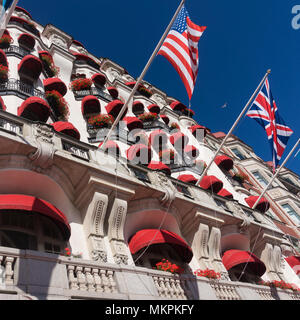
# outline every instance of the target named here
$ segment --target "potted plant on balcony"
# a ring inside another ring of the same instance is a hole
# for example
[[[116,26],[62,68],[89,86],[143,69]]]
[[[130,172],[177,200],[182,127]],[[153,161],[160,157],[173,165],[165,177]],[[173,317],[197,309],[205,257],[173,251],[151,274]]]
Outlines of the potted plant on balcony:
[[[209,279],[218,280],[221,278],[221,274],[217,272],[213,271],[215,270],[209,269],[208,268],[204,270],[197,269],[194,273],[196,276],[203,277],[205,277]]]
[[[0,82],[4,82],[8,80],[8,67],[3,65],[0,65]]]
[[[53,111],[60,121],[67,121],[67,120],[69,116],[69,109],[68,104],[61,94],[57,91],[53,90],[54,91],[47,91],[45,94],[46,99]]]
[[[93,82],[91,79],[85,78],[80,78],[73,80],[70,84],[70,88],[73,92],[77,91],[90,90]]]
[[[48,75],[49,77],[53,77],[57,76],[59,72],[59,68],[56,66],[55,65],[53,59],[50,55],[42,54],[41,53],[40,58],[43,64],[44,69]]]
[[[90,117],[88,120],[88,123],[95,128],[99,129],[100,128],[110,128],[112,125],[114,121],[114,119],[111,115],[107,114],[101,114]]]
[[[141,85],[140,87],[139,85],[138,92],[140,93],[144,96],[148,98],[150,98],[152,96],[152,92],[148,89],[145,87]]]
[[[5,49],[9,47],[12,42],[13,44],[13,40],[11,36],[7,34],[4,34],[0,39],[0,47],[1,49]]]
[[[173,274],[182,274],[184,271],[184,269],[177,265],[173,263],[168,260],[164,259],[163,259],[155,265],[157,266],[152,269],[155,269],[172,273]]]
[[[144,113],[139,115],[138,118],[140,120],[144,123],[144,126],[148,124],[149,125],[151,125],[158,117],[159,116],[155,113],[149,112],[148,113]]]

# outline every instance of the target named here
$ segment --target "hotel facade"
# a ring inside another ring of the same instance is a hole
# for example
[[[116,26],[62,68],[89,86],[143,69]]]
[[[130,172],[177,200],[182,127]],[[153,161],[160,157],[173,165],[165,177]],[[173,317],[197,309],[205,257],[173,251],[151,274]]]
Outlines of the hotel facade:
[[[144,81],[131,101],[119,125],[103,148],[101,146],[115,118],[128,98],[136,80],[121,66],[108,59],[94,56],[85,49],[84,45],[52,24],[42,26],[23,8],[17,7],[0,41],[0,281],[0,299],[19,300],[45,299],[176,300],[300,300],[300,278],[300,177],[285,167],[254,211],[252,207],[272,176],[270,164],[257,156],[251,147],[234,135],[230,137],[199,185],[197,183],[206,165],[210,162],[225,136],[223,132],[212,132],[193,118],[194,112],[166,93]],[[180,267],[180,273],[157,269],[157,265],[163,258]],[[220,278],[212,280],[206,270],[213,270]],[[282,288],[283,284],[293,284],[292,288]]]

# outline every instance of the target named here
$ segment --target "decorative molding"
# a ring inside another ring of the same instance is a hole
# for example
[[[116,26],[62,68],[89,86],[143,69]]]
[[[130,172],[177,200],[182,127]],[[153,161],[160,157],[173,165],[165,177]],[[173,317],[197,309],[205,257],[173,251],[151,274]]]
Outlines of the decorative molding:
[[[71,37],[59,29],[54,26],[50,24],[47,24],[42,33],[42,35],[46,38],[52,43],[66,50],[68,50],[68,49],[72,43],[72,37]]]

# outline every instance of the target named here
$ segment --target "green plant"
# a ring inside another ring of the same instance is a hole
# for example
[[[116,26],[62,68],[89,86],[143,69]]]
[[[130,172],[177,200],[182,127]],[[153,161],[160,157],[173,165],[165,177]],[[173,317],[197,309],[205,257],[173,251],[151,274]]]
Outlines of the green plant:
[[[45,55],[41,55],[40,58],[42,60],[44,68],[50,77],[57,76],[59,72],[59,68],[55,66],[53,59],[51,56],[47,55],[43,54]]]
[[[73,92],[76,91],[86,90],[90,90],[93,82],[91,79],[81,78],[73,80],[70,84],[70,88]]]
[[[12,37],[10,35],[4,34],[0,39],[0,47],[3,48],[8,48],[13,41]]]
[[[114,119],[111,115],[105,114],[99,114],[101,115],[96,115],[89,118],[88,121],[89,124],[96,128],[106,128],[111,127],[114,121]]]
[[[58,92],[54,90],[52,91],[47,91],[45,94],[46,99],[53,111],[60,119],[61,120],[67,120],[69,116],[69,109],[68,104],[61,94]]]
[[[158,117],[159,116],[155,113],[154,113],[148,112],[150,113],[144,113],[138,116],[138,119],[142,121],[143,122],[153,121],[157,119]]]

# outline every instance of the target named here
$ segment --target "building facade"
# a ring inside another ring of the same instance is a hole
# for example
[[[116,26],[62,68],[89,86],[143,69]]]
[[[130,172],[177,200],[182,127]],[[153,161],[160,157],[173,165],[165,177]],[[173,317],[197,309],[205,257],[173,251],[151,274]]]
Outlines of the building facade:
[[[91,55],[82,44],[51,24],[43,26],[36,22],[25,9],[17,7],[0,42],[0,63],[1,67],[0,102],[0,299],[101,299],[256,300],[299,300],[300,248],[299,244],[300,188],[299,176],[285,168],[254,211],[253,204],[272,175],[270,166],[256,155],[252,148],[236,137],[232,135],[198,187],[197,182],[225,135],[221,132],[214,133],[193,119],[193,112],[180,102],[145,81],[139,88],[117,128],[104,148],[100,148],[111,125],[129,96],[135,80],[124,68],[109,60]],[[157,269],[157,264],[163,259],[167,259],[181,268],[180,274]],[[261,283],[274,281],[294,284],[294,290],[268,286]],[[205,270],[213,270],[221,276],[216,280],[198,275]]]

